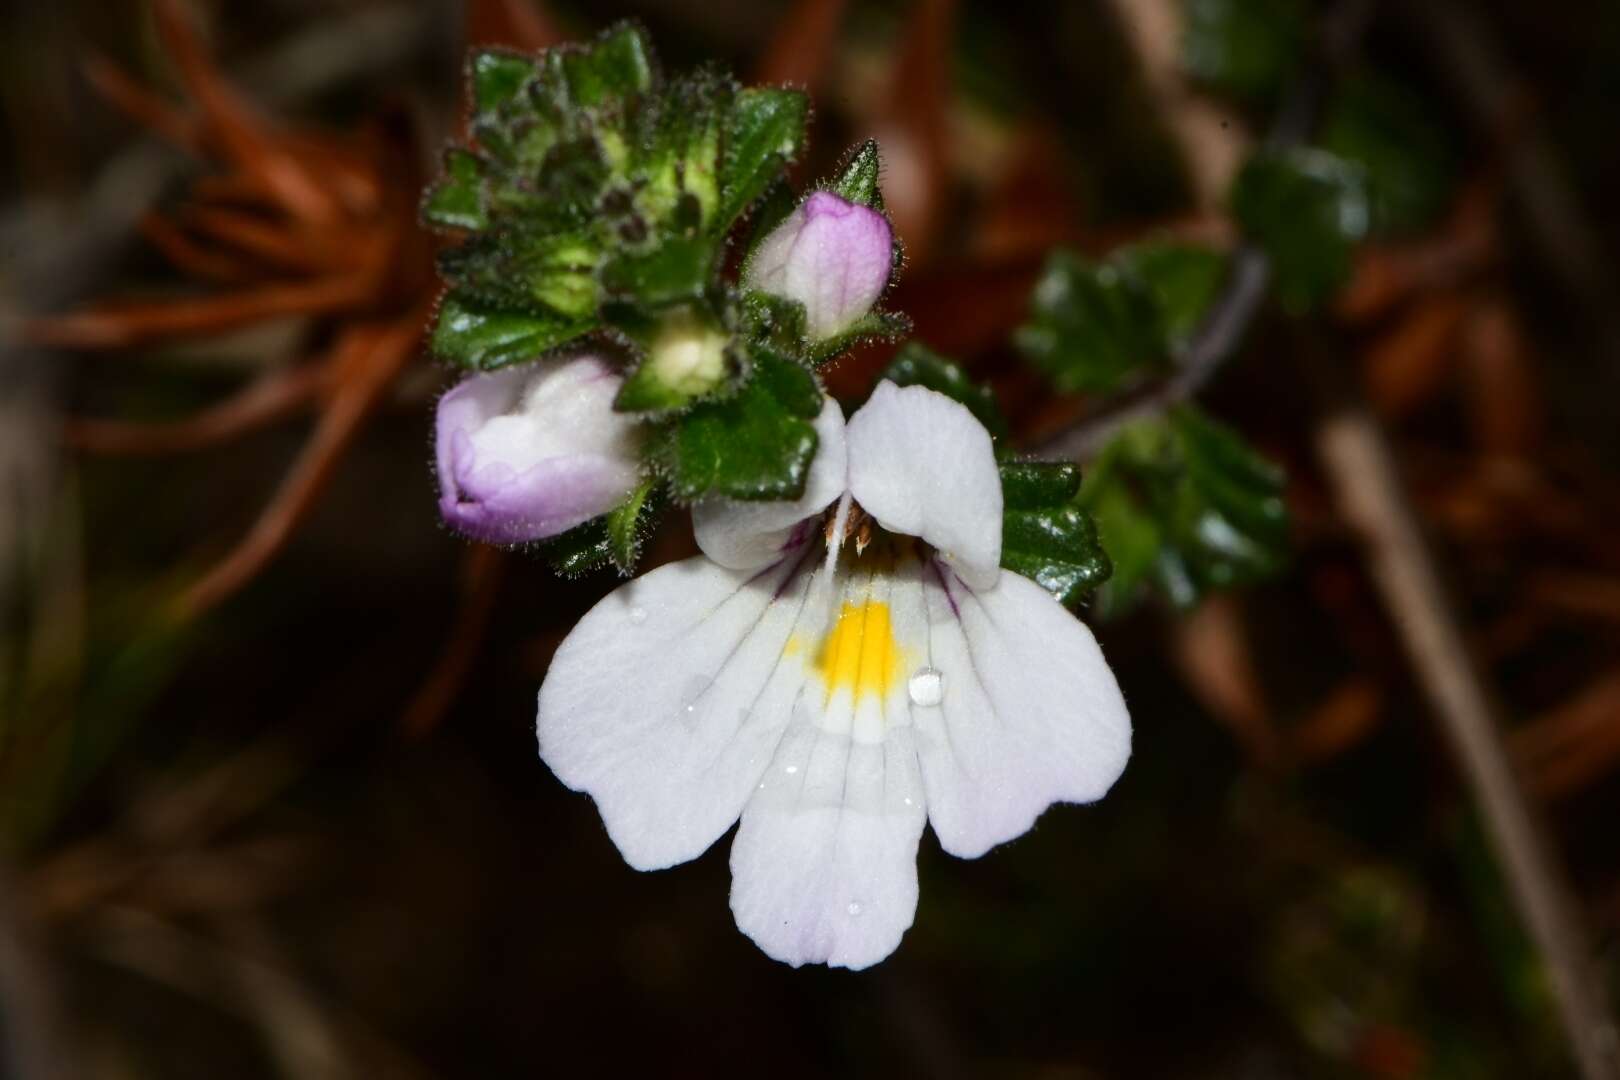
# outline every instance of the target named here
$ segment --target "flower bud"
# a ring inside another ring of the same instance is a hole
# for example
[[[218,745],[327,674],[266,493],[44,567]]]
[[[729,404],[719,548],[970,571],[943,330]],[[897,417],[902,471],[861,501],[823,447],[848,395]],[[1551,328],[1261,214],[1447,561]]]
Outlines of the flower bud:
[[[806,310],[806,332],[812,340],[827,339],[847,329],[869,311],[887,285],[893,261],[892,231],[883,214],[823,190],[811,195],[759,244],[745,272],[746,286],[800,302]]]
[[[518,366],[469,377],[439,400],[436,419],[436,454],[441,491],[440,509],[446,523],[467,536],[488,542],[515,543],[552,537],[618,506],[639,484],[639,430],[633,419],[612,409],[622,378],[599,358],[586,356],[571,360]]]

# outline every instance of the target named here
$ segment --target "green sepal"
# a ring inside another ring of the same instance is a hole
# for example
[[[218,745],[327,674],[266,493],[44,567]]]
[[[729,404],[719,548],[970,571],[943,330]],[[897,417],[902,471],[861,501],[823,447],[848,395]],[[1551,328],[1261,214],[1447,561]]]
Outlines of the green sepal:
[[[1371,219],[1362,170],[1323,150],[1304,148],[1283,151],[1262,150],[1247,162],[1234,183],[1231,198],[1232,211],[1249,239],[1259,244],[1271,258],[1276,295],[1285,309],[1298,315],[1325,300],[1349,275],[1354,245],[1366,235]]]
[[[748,289],[743,295],[739,308],[744,332],[751,340],[757,341],[780,353],[791,354],[799,352],[804,347],[806,311],[803,304],[795,300],[769,293]]]
[[[648,477],[615,509],[541,543],[538,549],[556,572],[567,577],[576,577],[612,565],[623,576],[632,576],[639,561],[642,545],[664,503],[662,480]]]
[[[1077,499],[1082,486],[1080,468],[1070,463],[1032,462],[1003,462],[1000,467],[1004,508],[1001,567],[1035,581],[1066,606],[1076,607],[1108,579],[1113,567],[1098,538],[1096,525]]]
[[[738,93],[732,105],[720,171],[721,202],[715,218],[716,230],[726,231],[771,185],[803,149],[809,112],[809,98],[801,91],[778,88],[750,88]]]
[[[538,546],[538,551],[556,573],[564,577],[579,577],[600,569],[612,563],[613,556],[604,516],[592,519],[561,534],[541,542]]]
[[[544,352],[573,340],[595,329],[597,325],[594,319],[569,318],[553,312],[535,312],[489,309],[452,292],[443,299],[436,315],[429,343],[433,355],[470,369],[489,370],[532,359]]]
[[[633,573],[639,559],[644,539],[651,530],[651,523],[663,506],[663,482],[656,478],[648,478],[622,504],[605,517],[605,527],[612,560],[621,573],[627,576]]]
[[[999,443],[1009,435],[1009,426],[990,388],[973,380],[960,366],[918,342],[909,342],[902,348],[880,377],[902,386],[919,385],[943,394],[965,406]]]
[[[825,185],[825,189],[851,202],[881,211],[885,208],[880,187],[881,161],[878,144],[875,140],[869,139],[850,151],[832,179]]]
[[[675,498],[686,504],[712,495],[751,501],[790,499],[800,497],[819,441],[811,421],[820,413],[823,394],[810,371],[795,361],[755,345],[749,380],[731,397],[701,402],[674,420],[653,455],[669,479]]]
[[[912,320],[904,314],[878,311],[869,311],[849,326],[827,338],[804,342],[804,354],[811,363],[820,366],[844,354],[857,345],[877,341],[897,341],[910,335],[913,328]]]
[[[488,215],[482,192],[483,171],[480,159],[469,151],[452,147],[444,155],[444,177],[428,189],[422,205],[422,217],[431,225],[447,229],[480,230],[488,226]]]
[[[1135,272],[1117,263],[1094,264],[1073,252],[1053,251],[1033,292],[1029,320],[1015,331],[1014,343],[1032,364],[1047,374],[1059,391],[1106,391],[1119,385],[1127,375],[1142,367],[1162,367],[1168,360],[1168,346],[1160,329],[1159,310],[1152,291]]]

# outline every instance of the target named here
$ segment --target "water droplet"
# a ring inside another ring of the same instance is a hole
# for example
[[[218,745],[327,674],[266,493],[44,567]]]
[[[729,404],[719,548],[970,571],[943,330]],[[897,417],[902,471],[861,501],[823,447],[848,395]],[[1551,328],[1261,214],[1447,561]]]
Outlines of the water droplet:
[[[847,905],[847,913],[852,917],[859,916],[862,912],[862,906],[859,902],[853,901]]]
[[[787,774],[792,775],[797,773],[799,767],[796,765],[787,765],[784,770]]]
[[[920,707],[937,707],[943,699],[943,674],[936,669],[926,666],[917,670],[911,677],[908,683],[908,693],[912,703]]]
[[[639,606],[635,606],[630,609],[628,613],[628,619],[632,624],[639,625],[645,622],[647,615],[645,608]]]
[[[699,676],[694,676],[688,680],[683,690],[682,700],[685,704],[683,711],[685,720],[689,723],[696,723],[699,703],[712,684],[712,680]]]
[[[913,800],[907,796],[904,800],[904,805],[909,806],[913,805]]]

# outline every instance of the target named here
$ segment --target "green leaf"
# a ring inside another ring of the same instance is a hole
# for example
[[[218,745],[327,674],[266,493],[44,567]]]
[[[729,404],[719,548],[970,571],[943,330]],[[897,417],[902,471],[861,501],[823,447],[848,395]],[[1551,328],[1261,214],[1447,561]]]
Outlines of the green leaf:
[[[557,314],[494,310],[482,307],[452,292],[441,303],[430,338],[430,350],[438,357],[471,369],[489,370],[534,358],[545,351],[572,340],[594,329],[597,323],[591,319],[571,319]]]
[[[1130,269],[1113,263],[1094,264],[1067,250],[1052,253],[1033,294],[1030,320],[1015,331],[1014,342],[1029,362],[1047,374],[1062,391],[1095,391],[1111,389],[1137,368],[1164,366],[1169,354],[1159,326],[1159,312],[1152,290]]]
[[[1108,579],[1112,569],[1090,514],[1079,504],[1078,497],[1082,485],[1079,467],[1066,463],[1030,462],[1007,462],[1000,465],[1004,506],[1002,567],[1035,581],[1066,606],[1075,607]]]
[[[505,50],[484,50],[473,53],[470,63],[470,78],[474,109],[479,113],[491,113],[515,100],[526,83],[537,73],[534,59]]]
[[[1286,151],[1261,151],[1246,164],[1236,180],[1231,196],[1232,210],[1248,237],[1263,247],[1272,260],[1277,298],[1288,311],[1301,314],[1325,300],[1349,275],[1354,246],[1368,231],[1370,212],[1360,169],[1325,151],[1303,148]]]
[[[602,252],[589,232],[532,233],[516,231],[475,235],[460,245],[439,253],[439,273],[465,296],[491,309],[530,311],[536,309],[551,311],[570,319],[593,319],[597,307],[598,285],[595,269]]]
[[[880,186],[881,162],[878,144],[875,140],[868,139],[849,153],[835,176],[825,187],[850,202],[880,210],[884,209]]]
[[[673,423],[658,455],[670,479],[676,498],[686,503],[712,495],[754,501],[799,498],[819,441],[810,421],[820,412],[822,393],[810,371],[790,359],[756,347],[750,380],[732,397],[699,403]]]
[[[573,101],[584,108],[599,106],[613,99],[643,92],[652,87],[654,69],[652,47],[643,30],[633,23],[622,23],[607,30],[586,48],[563,50],[560,55]]]
[[[808,98],[803,92],[777,88],[755,88],[741,91],[734,100],[727,130],[720,176],[721,204],[714,221],[718,230],[726,230],[781,174],[786,165],[796,158],[803,148],[809,108]]]
[[[1152,583],[1176,606],[1191,607],[1209,590],[1225,588],[1271,576],[1281,569],[1287,558],[1288,522],[1281,471],[1254,451],[1238,434],[1189,406],[1181,406],[1162,419],[1137,423],[1123,432],[1103,452],[1087,477],[1079,499],[1095,516],[1104,547],[1114,563],[1115,575],[1099,596],[1104,613],[1114,614],[1130,605],[1143,583]]]
[[[1161,553],[1166,548],[1163,530],[1148,508],[1139,503],[1125,484],[1093,482],[1088,478],[1082,492],[1082,502],[1091,512],[1102,544],[1111,561],[1112,575],[1097,591],[1097,610],[1104,618],[1114,618],[1130,609],[1140,597],[1145,586],[1150,582]]]
[[[445,153],[445,176],[431,187],[423,202],[422,216],[430,224],[444,228],[479,230],[488,226],[488,216],[483,200],[481,163],[477,156],[465,150],[452,148]]]
[[[973,381],[961,367],[918,342],[911,342],[903,347],[880,377],[902,386],[919,385],[943,394],[966,406],[995,439],[1004,440],[1009,434],[1008,426],[994,395],[988,386]],[[1006,481],[1006,466],[1003,470],[1004,489]],[[1074,474],[1078,484],[1078,469]]]
[[[1323,148],[1364,170],[1374,227],[1381,232],[1409,232],[1433,222],[1445,207],[1456,179],[1456,149],[1447,127],[1436,120],[1422,96],[1390,79],[1365,73],[1344,82],[1337,91],[1323,123],[1320,139]]]
[[[1173,351],[1181,349],[1200,326],[1221,289],[1226,277],[1228,263],[1225,255],[1210,249],[1172,242],[1151,242],[1125,249],[1115,254],[1112,259],[1140,279],[1152,293],[1157,309],[1157,323],[1167,345]]]
[[[602,284],[611,296],[630,299],[644,308],[660,308],[675,303],[697,300],[704,295],[712,280],[716,250],[709,240],[694,237],[672,236],[651,251],[624,253],[608,261],[602,271]]]
[[[1296,75],[1306,47],[1308,12],[1301,0],[1183,0],[1184,24],[1181,50],[1183,67],[1196,79],[1243,100],[1258,104],[1273,103]]]

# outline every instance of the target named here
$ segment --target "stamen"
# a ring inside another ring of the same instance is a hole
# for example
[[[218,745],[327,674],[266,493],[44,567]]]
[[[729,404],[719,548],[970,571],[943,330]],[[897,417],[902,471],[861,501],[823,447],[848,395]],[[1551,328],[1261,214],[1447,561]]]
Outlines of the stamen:
[[[853,501],[852,494],[846,491],[840,499],[835,513],[829,524],[825,535],[827,544],[826,579],[831,582],[838,554],[846,535]]]

